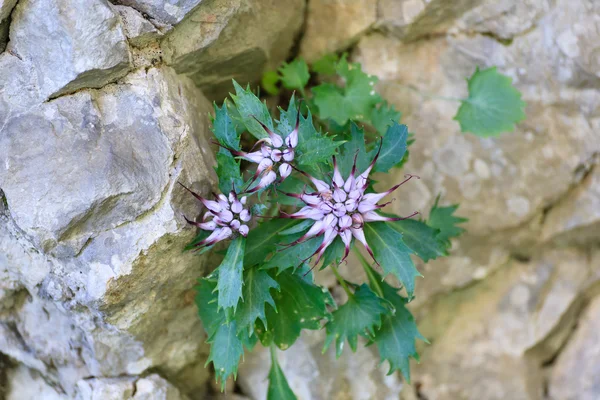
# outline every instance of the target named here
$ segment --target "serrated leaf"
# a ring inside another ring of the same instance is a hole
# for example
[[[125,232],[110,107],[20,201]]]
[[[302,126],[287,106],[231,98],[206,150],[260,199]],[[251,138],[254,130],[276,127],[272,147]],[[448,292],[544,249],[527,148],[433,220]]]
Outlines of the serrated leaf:
[[[256,118],[272,130],[273,130],[273,122],[266,106],[249,88],[244,89],[233,79],[236,94],[230,94],[238,110],[241,120],[249,132],[258,139],[266,138],[268,135],[259,123],[253,118]]]
[[[229,376],[233,374],[236,379],[240,359],[243,355],[244,351],[242,340],[236,334],[236,320],[231,322],[222,324],[218,327],[215,333],[210,337],[208,341],[211,345],[209,356],[207,360],[206,365],[212,362],[214,366],[216,382],[221,382],[221,390],[224,390],[226,381]]]
[[[267,393],[267,400],[297,400],[297,398],[291,389],[278,363],[275,349],[271,348],[271,366],[268,378],[269,382]]]
[[[299,223],[297,220],[289,219],[273,219],[263,223],[251,230],[247,237],[246,249],[244,261],[247,268],[265,261],[266,256],[276,250],[278,243],[281,243],[281,237],[278,233],[289,228]]]
[[[374,172],[387,172],[393,167],[399,164],[402,160],[406,152],[407,146],[408,130],[406,125],[401,125],[395,122],[389,126],[384,136],[382,145],[380,155],[374,167]],[[371,159],[375,156],[376,148],[370,154]]]
[[[443,207],[438,207],[439,196],[430,211],[427,224],[432,227],[439,230],[438,239],[449,244],[450,238],[459,236],[466,230],[456,225],[468,221],[466,218],[458,217],[453,215],[459,205],[454,205]]]
[[[331,53],[323,56],[312,64],[312,70],[318,74],[325,75],[334,75],[336,72],[336,66],[339,58],[335,53]]]
[[[432,227],[422,221],[408,219],[400,221],[390,222],[390,226],[402,233],[402,238],[405,244],[410,248],[425,262],[443,256],[447,255],[447,247],[445,241],[440,239],[440,230]]]
[[[256,331],[262,343],[273,341],[282,350],[289,348],[298,338],[302,329],[317,330],[321,328],[320,321],[329,316],[326,305],[333,305],[333,300],[330,294],[324,289],[306,280],[299,273],[293,273],[289,270],[281,273],[274,278],[280,286],[280,292],[273,294],[277,312],[273,307],[267,306],[267,313],[268,329],[262,327]]]
[[[305,231],[309,229],[315,222],[316,221],[308,219],[306,220],[302,220],[300,221],[295,225],[290,228],[287,229],[280,232],[279,231],[279,235],[284,236],[292,235],[300,233]],[[290,238],[286,238],[285,240],[290,240]]]
[[[217,285],[218,297],[218,308],[228,309],[232,307],[234,312],[238,303],[242,296],[242,286],[243,278],[242,273],[243,269],[244,255],[246,239],[240,235],[231,242],[224,259],[216,271],[218,272],[218,281]]]
[[[341,173],[344,178],[348,177],[351,171],[355,156],[357,155],[357,174],[362,173],[368,166],[371,160],[366,151],[365,145],[364,130],[353,123],[351,124],[350,139],[340,147],[340,154],[337,161]]]
[[[212,132],[219,143],[229,148],[236,150],[240,150],[240,134],[236,131],[234,122],[229,115],[227,101],[226,99],[220,109],[214,102],[213,104],[215,115],[212,121]]]
[[[385,301],[376,295],[366,284],[363,284],[356,289],[352,297],[351,295],[347,302],[332,313],[332,319],[325,325],[327,333],[327,337],[325,342],[323,351],[327,350],[334,339],[336,343],[336,357],[340,357],[342,353],[345,341],[347,340],[352,351],[356,352],[358,335],[370,337],[374,334],[375,329],[381,327],[381,317],[390,311]]]
[[[239,162],[234,159],[230,152],[221,148],[216,155],[217,165],[215,168],[216,173],[219,179],[219,190],[223,193],[228,193],[233,189],[239,190],[243,187],[244,183],[241,175]]]
[[[279,290],[279,285],[270,277],[268,273],[257,268],[251,268],[246,270],[244,275],[243,300],[239,305],[235,315],[238,331],[247,330],[252,329],[256,320],[259,319],[266,325],[265,304],[269,304],[275,308],[275,304],[270,289]]]
[[[263,74],[261,81],[261,85],[269,95],[275,95],[279,94],[280,90],[277,85],[280,79],[279,74],[275,71],[268,71]]]
[[[395,314],[383,316],[381,328],[376,331],[371,343],[375,343],[377,347],[382,361],[387,360],[390,366],[388,376],[399,369],[409,384],[410,382],[410,371],[409,358],[413,358],[418,361],[419,357],[415,345],[416,338],[428,342],[420,333],[413,317],[406,307],[408,300],[399,295],[396,289],[381,281],[381,285],[384,297],[395,308]]]
[[[383,222],[373,222],[365,224],[363,228],[367,242],[370,246],[377,260],[384,272],[384,276],[391,273],[402,283],[405,288],[410,299],[412,299],[415,286],[415,277],[422,276],[415,267],[410,255],[413,251],[402,241],[402,234]]]
[[[344,56],[336,65],[336,73],[345,80],[345,87],[342,88],[329,83],[322,84],[313,88],[314,102],[319,109],[321,118],[324,119],[330,118],[340,125],[344,124],[349,120],[359,120],[366,121],[370,119],[370,115],[372,110],[377,103],[381,102],[381,97],[374,91],[374,85],[377,81],[377,78],[362,72],[360,64],[356,63],[349,64]]]
[[[324,239],[320,237],[314,237],[301,243],[284,248],[280,247],[274,254],[262,267],[264,269],[268,269],[277,268],[277,274],[289,268],[298,268],[309,257],[314,254],[317,249]],[[290,243],[302,236],[297,234],[280,240],[286,244]]]
[[[382,135],[387,131],[388,127],[395,123],[399,123],[401,118],[401,113],[395,109],[393,105],[389,105],[385,100],[380,106],[373,109],[371,115],[371,123],[376,130]]]
[[[281,75],[281,81],[284,87],[288,89],[292,89],[303,90],[309,80],[310,76],[306,62],[302,59],[296,59],[289,63],[285,63],[279,68],[279,72]]]
[[[468,85],[469,97],[461,101],[461,105],[454,119],[459,122],[462,132],[470,132],[483,137],[495,136],[503,132],[510,132],[514,130],[515,124],[525,119],[524,107],[526,103],[521,100],[521,93],[513,87],[510,78],[497,72],[496,66],[482,70],[476,69],[475,73],[468,79]]]
[[[208,337],[212,337],[217,330],[225,321],[225,315],[222,311],[219,312],[217,303],[216,282],[213,282],[206,279],[201,279],[196,287],[197,294],[195,299],[201,321]]]
[[[323,255],[323,261],[322,265],[320,269],[323,269],[333,263],[337,265],[340,263],[342,258],[344,254],[345,246],[339,234],[330,245],[326,249]]]

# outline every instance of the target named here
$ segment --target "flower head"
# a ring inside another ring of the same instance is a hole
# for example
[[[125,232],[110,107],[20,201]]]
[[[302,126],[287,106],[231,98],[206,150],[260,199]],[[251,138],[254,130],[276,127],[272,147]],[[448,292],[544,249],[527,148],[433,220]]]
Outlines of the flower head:
[[[414,177],[419,178],[413,175],[405,175],[405,180],[385,192],[379,193],[366,193],[369,183],[369,174],[373,168],[379,156],[381,149],[381,144],[378,151],[368,168],[360,174],[356,175],[356,156],[349,176],[345,181],[339,170],[335,156],[333,159],[334,173],[330,184],[304,173],[311,181],[316,188],[316,192],[299,194],[287,193],[288,196],[296,197],[307,205],[297,212],[292,214],[283,214],[284,217],[302,219],[311,219],[315,221],[312,227],[301,237],[288,245],[298,244],[316,236],[323,235],[323,242],[311,257],[317,254],[316,266],[327,248],[334,240],[339,235],[345,246],[345,252],[342,262],[348,255],[352,238],[361,242],[377,264],[375,257],[366,240],[363,229],[365,223],[377,221],[395,221],[410,218],[418,214],[418,211],[406,217],[388,217],[380,215],[376,211],[391,202],[379,204],[380,200]]]
[[[252,193],[268,186],[277,180],[277,172],[279,175],[279,180],[282,181],[288,177],[292,171],[291,163],[294,159],[295,154],[294,151],[298,143],[298,135],[300,111],[298,110],[296,122],[294,130],[284,139],[273,131],[260,121],[254,117],[266,132],[269,136],[258,141],[255,146],[260,144],[260,150],[247,153],[242,151],[238,151],[233,149],[228,149],[233,155],[238,156],[248,161],[259,164],[257,169],[249,185],[251,185],[259,178],[259,183],[253,188],[247,191],[247,193]]]
[[[184,188],[200,201],[209,210],[203,215],[202,222],[197,222],[184,217],[188,223],[206,231],[213,231],[209,236],[195,245],[199,248],[207,247],[238,234],[245,236],[249,233],[249,228],[246,224],[251,218],[251,214],[246,207],[247,197],[243,197],[239,198],[235,190],[231,191],[228,196],[213,193],[215,200],[208,200],[199,195],[180,183],[180,185]]]

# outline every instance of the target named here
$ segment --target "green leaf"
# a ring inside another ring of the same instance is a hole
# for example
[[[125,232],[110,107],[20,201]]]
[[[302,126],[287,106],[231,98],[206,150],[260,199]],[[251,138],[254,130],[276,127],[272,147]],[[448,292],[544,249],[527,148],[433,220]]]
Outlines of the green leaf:
[[[212,131],[219,143],[229,148],[236,150],[240,150],[240,134],[235,130],[235,125],[228,112],[227,100],[226,99],[220,109],[214,102],[213,106],[215,111],[215,116],[212,122]]]
[[[244,351],[242,340],[236,334],[236,321],[232,321],[227,324],[221,324],[213,335],[207,340],[211,345],[209,356],[207,360],[206,365],[212,362],[214,366],[216,382],[221,382],[221,390],[224,391],[226,380],[232,373],[236,379],[240,359],[243,355]]]
[[[443,256],[447,255],[447,247],[445,241],[440,239],[440,230],[432,227],[421,221],[408,219],[389,223],[393,228],[402,233],[402,238],[406,245],[425,262]]]
[[[282,67],[278,68],[281,75],[281,81],[284,87],[288,89],[292,89],[303,90],[309,80],[310,76],[306,62],[302,59],[296,59],[289,63],[284,63]]]
[[[339,264],[344,254],[345,246],[339,234],[330,245],[326,249],[323,255],[323,261],[322,265],[320,269],[324,269],[332,263]]]
[[[402,241],[402,234],[383,222],[373,222],[365,224],[363,228],[367,242],[370,246],[374,254],[376,259],[381,266],[384,272],[384,277],[388,274],[393,274],[404,286],[410,299],[412,299],[415,286],[415,277],[422,276],[415,267],[410,255],[413,251]]]
[[[233,79],[236,94],[231,96],[238,110],[241,120],[246,127],[248,131],[258,139],[266,138],[268,135],[259,123],[253,118],[256,118],[272,130],[273,130],[273,122],[266,106],[249,88],[244,89]]]
[[[249,268],[245,272],[243,291],[243,302],[239,304],[235,317],[237,323],[238,331],[252,329],[256,320],[260,319],[266,326],[265,303],[275,307],[275,304],[271,294],[271,289],[279,290],[279,286],[276,281],[271,278],[268,273],[257,268]]]
[[[395,123],[399,123],[401,117],[401,113],[395,109],[393,105],[388,105],[387,101],[385,101],[378,107],[373,109],[371,115],[371,123],[376,130],[382,135],[387,131],[388,127]]]
[[[246,251],[244,259],[246,267],[250,267],[257,264],[264,262],[267,255],[273,252],[277,249],[277,244],[281,243],[281,237],[278,233],[298,224],[298,220],[279,218],[266,221],[250,231],[247,237]]]
[[[339,57],[334,53],[330,53],[332,54],[327,54],[323,56],[312,64],[312,70],[318,74],[325,75],[334,75],[336,72],[336,67]]]
[[[316,221],[309,219],[305,219],[307,220],[302,220],[300,221],[295,225],[288,229],[279,232],[279,235],[284,236],[292,235],[300,233],[305,231],[311,227],[315,222]],[[289,240],[289,238],[287,238],[283,240]]]
[[[468,98],[461,101],[461,105],[454,119],[459,122],[462,132],[470,132],[482,137],[494,136],[504,132],[510,132],[514,130],[515,124],[525,119],[524,107],[526,103],[521,100],[521,93],[511,85],[511,78],[497,72],[496,66],[482,70],[476,69],[475,73],[468,80],[468,88],[469,94]]]
[[[456,225],[468,221],[466,218],[458,217],[453,215],[459,205],[454,205],[443,207],[438,207],[439,198],[438,196],[429,214],[429,219],[427,222],[428,225],[436,229],[439,229],[438,239],[444,242],[449,246],[449,242],[450,238],[459,236],[466,230]]]
[[[196,254],[202,254],[212,248],[214,246],[206,246],[202,248],[198,251],[196,245],[197,244],[208,237],[212,232],[209,231],[199,230],[199,232],[195,238],[188,244],[186,246],[183,251],[189,251],[196,250]]]
[[[374,167],[374,172],[388,172],[390,168],[394,167],[401,162],[406,152],[407,146],[408,131],[406,125],[401,125],[395,122],[389,126],[386,133],[383,137],[383,141],[380,155]],[[375,156],[376,148],[370,153],[372,154],[371,158]]]
[[[267,394],[267,400],[297,400],[297,398],[291,389],[278,363],[275,348],[271,346],[271,366],[268,378],[269,382]]]
[[[196,287],[197,294],[195,299],[201,321],[208,337],[212,337],[217,330],[225,321],[225,314],[221,311],[218,310],[216,288],[216,282],[213,282],[206,279],[201,279]]]
[[[218,290],[218,309],[225,309],[232,308],[235,310],[239,301],[242,296],[242,285],[243,279],[242,274],[243,268],[244,254],[246,239],[240,235],[230,243],[228,250],[222,262],[216,271],[218,275],[217,292]]]
[[[263,74],[261,81],[261,85],[269,95],[275,95],[279,94],[280,90],[277,85],[280,79],[279,74],[275,71],[268,71]]]
[[[338,165],[343,178],[347,178],[351,171],[354,162],[354,158],[357,154],[357,174],[362,173],[368,166],[371,160],[371,159],[366,151],[365,145],[364,130],[353,123],[351,125],[350,140],[343,144],[340,149],[340,154],[338,158]]]
[[[298,244],[284,248],[280,248],[261,268],[266,269],[277,268],[277,272],[278,274],[289,268],[297,268],[309,257],[313,255],[324,239],[321,237],[314,237],[310,239]],[[285,244],[291,243],[303,235],[294,235],[280,240],[285,242]]]
[[[298,338],[302,329],[317,330],[321,328],[320,320],[329,317],[326,305],[334,305],[333,300],[330,294],[326,290],[306,280],[298,273],[293,273],[287,270],[274,277],[280,287],[280,291],[274,294],[276,309],[269,306],[266,313],[269,328],[255,330],[263,344],[272,341],[282,350],[289,348]]]
[[[239,191],[243,187],[244,183],[241,175],[239,163],[235,159],[230,152],[221,148],[216,155],[217,165],[215,170],[219,179],[219,190],[223,193],[229,193],[234,188]]]
[[[384,282],[380,282],[385,299],[390,302],[395,309],[395,314],[383,316],[381,328],[376,331],[371,343],[375,343],[378,349],[382,361],[387,360],[390,367],[388,376],[399,369],[410,384],[410,371],[409,358],[411,357],[418,361],[419,357],[415,345],[416,338],[428,342],[420,333],[413,317],[406,307],[408,300],[399,295],[396,289]]]
[[[335,338],[336,345],[336,357],[340,357],[342,353],[344,342],[347,340],[352,351],[356,352],[358,335],[370,337],[373,336],[375,329],[381,327],[381,317],[389,312],[386,302],[375,294],[366,284],[363,284],[356,289],[352,297],[351,295],[347,302],[332,313],[332,318],[326,325],[327,337],[325,342],[323,351],[327,350]]]
[[[381,97],[374,91],[374,85],[377,81],[377,78],[362,72],[360,64],[356,63],[349,64],[344,56],[337,64],[336,69],[337,74],[344,79],[346,84],[344,89],[329,83],[322,84],[313,88],[314,102],[319,109],[321,119],[331,118],[337,123],[341,125],[345,124],[349,120],[356,120],[369,121],[372,110],[377,103],[381,102]]]
[[[216,288],[216,283],[206,279],[202,279],[196,288],[197,290],[196,303],[203,326],[207,334],[208,338],[207,342],[211,344],[210,354],[207,360],[206,365],[213,361],[217,382],[221,380],[221,388],[223,389],[227,378],[232,374],[236,375],[240,358],[243,354],[243,341],[236,336],[236,323],[234,320],[227,325],[224,310],[218,310]]]

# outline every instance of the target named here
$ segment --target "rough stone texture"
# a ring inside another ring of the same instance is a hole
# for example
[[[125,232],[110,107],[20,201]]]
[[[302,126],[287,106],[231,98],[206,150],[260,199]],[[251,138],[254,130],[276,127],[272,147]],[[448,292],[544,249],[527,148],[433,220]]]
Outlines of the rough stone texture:
[[[580,400],[591,400],[600,398],[600,365],[598,361],[600,354],[600,297],[596,297],[588,307],[580,319],[579,325],[566,347],[557,360],[549,385],[549,399]]]
[[[357,400],[380,399],[397,399],[403,385],[397,375],[386,376],[386,364],[378,368],[377,352],[372,348],[366,348],[360,344],[356,354],[347,349],[337,361],[334,348],[330,348],[326,353],[322,354],[324,332],[309,332],[304,333],[294,346],[283,352],[278,352],[278,359],[290,386],[299,399],[306,400],[345,399]],[[268,385],[267,377],[269,372],[270,364],[269,349],[258,346],[245,360],[240,366],[240,374],[239,383],[245,392],[253,399],[265,399]]]
[[[231,90],[231,78],[245,83],[258,81],[265,69],[274,69],[288,57],[290,49],[303,21],[305,4],[304,0],[213,0],[202,4],[165,37],[162,43],[165,61],[174,67],[177,72],[189,76],[205,93],[209,98],[224,98]]]
[[[323,333],[306,333],[295,347],[279,354],[281,365],[300,399],[478,399],[554,400],[598,398],[598,324],[600,284],[600,174],[597,167],[600,151],[600,3],[589,0],[458,0],[350,0],[290,0],[126,0],[111,2],[99,0],[0,0],[0,51],[0,96],[0,397],[11,399],[202,399],[210,397],[210,370],[204,368],[207,346],[193,302],[193,284],[214,262],[180,251],[193,235],[179,215],[199,212],[196,202],[174,184],[179,180],[206,194],[214,184],[212,150],[206,140],[208,97],[220,100],[231,88],[231,77],[243,84],[257,81],[265,69],[272,69],[296,51],[311,61],[325,52],[347,50],[368,72],[379,76],[381,94],[403,112],[403,119],[417,139],[405,170],[422,177],[399,190],[394,212],[427,211],[439,192],[445,204],[460,203],[459,214],[469,218],[468,233],[453,243],[452,255],[418,267],[426,278],[417,280],[416,300],[410,305],[431,345],[420,345],[422,363],[413,365],[413,385],[404,384],[398,375],[385,376],[374,347],[344,354],[337,362],[331,350],[321,356]],[[527,118],[514,133],[486,139],[460,133],[452,118],[459,105],[433,96],[462,97],[467,93],[464,81],[476,68],[494,65],[512,78],[527,102]],[[259,347],[240,367],[239,386],[251,400],[265,399],[268,352]],[[343,302],[344,295],[328,270],[316,275]],[[363,279],[361,268],[352,260],[340,270],[349,280]],[[385,188],[397,177],[376,177]],[[232,384],[227,393],[215,399],[234,398]]]
[[[377,21],[377,0],[311,0],[308,4],[307,20],[300,53],[308,62],[313,61],[326,54],[344,49],[351,45],[355,41]]]
[[[125,36],[117,15],[104,1],[98,0],[71,1],[63,0],[27,1],[20,1],[12,15],[10,41],[6,51],[31,64],[37,75],[37,84],[42,97],[54,97],[86,87],[100,87],[125,75],[129,69],[129,52]]]

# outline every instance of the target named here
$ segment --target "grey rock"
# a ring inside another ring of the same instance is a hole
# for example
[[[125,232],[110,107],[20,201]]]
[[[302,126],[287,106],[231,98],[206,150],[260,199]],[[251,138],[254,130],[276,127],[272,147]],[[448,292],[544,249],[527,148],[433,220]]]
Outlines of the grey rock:
[[[17,0],[0,0],[0,52],[4,51],[6,44],[8,41],[8,37],[10,22],[10,15],[13,9],[17,2]]]
[[[123,23],[123,31],[128,40],[129,44],[136,47],[142,47],[148,45],[150,42],[158,40],[162,34],[149,20],[145,19],[141,13],[133,8],[127,6],[115,5],[114,8],[119,14]]]
[[[434,306],[420,310],[422,315],[419,325],[422,332],[433,344],[422,348],[421,363],[412,365],[412,379],[418,386],[420,395],[432,399],[458,398],[463,399],[541,399],[543,376],[541,365],[558,352],[574,325],[580,304],[579,295],[598,282],[598,265],[591,264],[585,252],[564,250],[549,252],[528,263],[513,262],[500,269],[487,280],[462,291],[441,298]]]
[[[359,400],[397,398],[404,386],[397,374],[386,376],[386,365],[379,365],[378,355],[373,347],[365,348],[363,342],[359,342],[357,352],[353,353],[347,348],[338,360],[332,347],[322,355],[323,344],[325,336],[323,331],[306,331],[294,345],[285,351],[278,351],[278,360],[291,388],[299,399],[306,400],[345,399]],[[269,373],[270,363],[269,349],[257,347],[252,353],[246,356],[244,362],[240,365],[239,382],[245,393],[255,400],[266,398],[268,383],[266,379]]]
[[[335,52],[347,48],[352,44],[377,21],[378,1],[374,0],[315,0],[308,3],[307,19],[305,31],[301,46],[301,54],[308,62],[313,61],[326,54]]]
[[[596,297],[588,306],[581,318],[577,328],[569,342],[556,361],[551,374],[549,385],[549,400],[592,400],[600,398],[600,382],[598,378],[600,374],[600,365],[598,361],[600,354],[600,297]]]
[[[156,22],[166,27],[177,24],[197,6],[203,2],[203,0],[173,0],[169,1],[155,0],[118,0],[115,3],[131,7],[138,11],[139,13],[143,13]]]
[[[549,211],[544,222],[542,235],[545,240],[553,240],[562,243],[575,243],[584,244],[589,241],[596,242],[600,239],[600,190],[600,171],[595,167],[590,174],[586,178],[575,190],[553,207]]]
[[[182,253],[182,248],[194,235],[180,215],[198,214],[198,203],[174,183],[179,180],[203,193],[215,183],[211,166],[214,161],[206,139],[208,103],[189,80],[179,77],[168,67],[140,70],[127,76],[121,84],[109,85],[99,90],[86,90],[33,106],[28,110],[9,117],[0,136],[2,144],[0,182],[6,201],[0,247],[10,249],[0,260],[6,262],[0,272],[10,279],[2,284],[10,313],[0,319],[27,343],[19,348],[9,336],[1,351],[43,374],[51,383],[72,396],[78,380],[87,376],[102,377],[140,374],[154,365],[171,380],[195,370],[195,380],[185,387],[201,395],[208,372],[196,366],[206,350],[201,339],[202,330],[193,303],[193,283],[204,271],[204,261],[189,253]],[[32,298],[25,302],[7,302],[23,289]],[[46,188],[47,194],[36,194],[38,184]],[[51,142],[39,140],[49,132],[52,137]],[[28,271],[36,272],[25,279],[20,276]],[[46,217],[36,211],[45,209]]]
[[[36,371],[21,365],[7,372],[7,381],[8,383],[6,400],[36,400],[40,399],[49,400],[67,400],[69,397],[59,392],[45,381],[43,376]]]
[[[115,80],[127,73],[130,68],[130,56],[126,38],[121,27],[119,18],[104,0],[88,0],[73,2],[62,0],[50,0],[38,1],[22,0],[17,6],[12,14],[10,38],[6,51],[15,55],[26,62],[34,69],[39,90],[44,98],[54,97],[88,87],[97,88]]]
[[[223,99],[232,89],[231,78],[243,83],[258,81],[265,70],[277,68],[288,56],[294,40],[302,25],[306,2],[299,0],[294,0],[283,2],[275,0],[215,0],[210,2],[203,3],[192,11],[186,18],[167,34],[161,44],[165,61],[179,73],[189,76],[203,91],[208,98]]]

